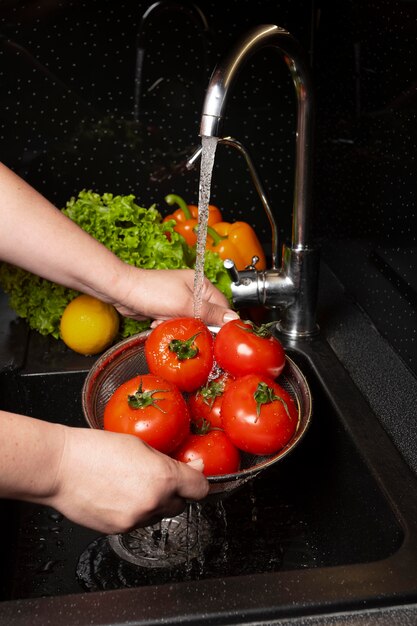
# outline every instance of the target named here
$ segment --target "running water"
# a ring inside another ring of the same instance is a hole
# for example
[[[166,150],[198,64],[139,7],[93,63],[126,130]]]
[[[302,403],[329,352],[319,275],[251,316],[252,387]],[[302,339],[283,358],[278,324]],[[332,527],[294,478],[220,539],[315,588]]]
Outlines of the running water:
[[[201,318],[202,297],[204,278],[204,270],[205,252],[207,236],[207,229],[212,172],[214,163],[215,154],[218,138],[202,136],[202,148],[200,174],[198,210],[198,230],[196,252],[196,258],[194,284],[194,291],[193,310],[195,318]]]

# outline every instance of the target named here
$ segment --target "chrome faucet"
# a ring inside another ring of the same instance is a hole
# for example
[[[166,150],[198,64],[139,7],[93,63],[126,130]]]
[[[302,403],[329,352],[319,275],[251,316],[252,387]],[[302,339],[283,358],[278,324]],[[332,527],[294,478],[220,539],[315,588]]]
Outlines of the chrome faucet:
[[[251,30],[216,67],[211,77],[204,102],[200,128],[200,136],[221,137],[221,127],[228,96],[234,80],[247,60],[257,51],[266,47],[276,47],[281,52],[292,76],[297,98],[297,115],[295,181],[292,221],[292,239],[290,247],[283,246],[281,267],[258,271],[254,268],[254,262],[245,270],[238,272],[232,260],[224,261],[232,280],[232,295],[236,309],[260,304],[278,310],[280,318],[277,322],[277,330],[293,338],[313,335],[317,332],[316,317],[316,306],[319,260],[319,252],[310,242],[312,144],[313,110],[312,85],[308,60],[298,42],[288,31],[275,25],[260,25]]]
[[[277,268],[278,248],[278,228],[268,198],[253,162],[248,152],[241,142],[229,136],[218,139],[218,143],[235,148],[245,159],[250,174],[256,191],[262,204],[271,226],[271,259],[273,268]],[[197,161],[202,155],[202,146],[200,145],[188,159],[185,164],[187,169],[192,169]]]

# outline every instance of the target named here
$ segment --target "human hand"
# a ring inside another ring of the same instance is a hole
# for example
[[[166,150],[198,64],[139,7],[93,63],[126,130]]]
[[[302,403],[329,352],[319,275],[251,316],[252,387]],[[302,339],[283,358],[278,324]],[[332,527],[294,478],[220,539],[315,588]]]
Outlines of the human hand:
[[[145,270],[127,266],[128,272],[125,280],[119,288],[120,298],[114,305],[122,315],[137,319],[150,318],[154,320],[153,326],[164,320],[175,317],[193,317],[194,278],[195,274],[193,270]],[[229,320],[237,318],[238,314],[231,309],[226,298],[208,279],[204,278],[202,297],[201,318],[208,325],[221,326]]]
[[[157,322],[174,317],[193,317],[194,270],[152,270],[137,268],[124,262],[106,247],[76,224],[9,169],[0,163],[0,185],[2,189],[2,210],[0,214],[0,247],[2,259],[49,280],[113,304],[122,315],[138,319],[150,318]],[[238,316],[230,307],[225,296],[205,277],[202,294],[201,318],[208,325],[220,326]]]
[[[135,436],[91,429],[65,427],[65,443],[58,472],[52,492],[44,503],[52,506],[74,522],[106,534],[127,532],[137,527],[152,525],[164,517],[174,517],[185,509],[186,500],[200,500],[208,494],[208,482],[201,472],[183,463],[178,462],[150,447]]]

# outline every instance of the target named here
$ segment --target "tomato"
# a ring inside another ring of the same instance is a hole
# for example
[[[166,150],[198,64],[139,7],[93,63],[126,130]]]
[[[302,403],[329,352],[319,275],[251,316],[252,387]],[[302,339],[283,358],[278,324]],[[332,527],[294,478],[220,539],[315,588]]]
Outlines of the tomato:
[[[190,420],[188,408],[186,402],[181,393],[174,385],[163,379],[150,374],[145,374],[133,378],[119,386],[114,392],[106,404],[104,412],[104,430],[135,435],[156,449],[166,454],[171,453],[187,437],[190,427]]]
[[[251,322],[238,319],[234,319],[222,326],[215,337],[214,346],[214,358],[218,365],[233,376],[237,377],[252,373],[256,373],[274,378],[280,375],[285,365],[285,352],[279,340],[273,336],[266,325],[257,326]]]
[[[187,400],[191,416],[191,420],[197,424],[203,420],[208,421],[212,427],[216,427],[221,428],[221,418],[220,413],[224,390],[233,378],[228,373],[223,373],[207,383],[189,396]]]
[[[204,466],[203,473],[207,476],[221,475],[234,473],[238,471],[240,466],[240,452],[231,441],[224,431],[219,429],[213,429],[201,434],[190,434],[179,448],[173,455],[176,460],[184,462],[188,462],[194,459],[202,459]]]
[[[249,374],[235,380],[229,385],[224,394],[221,411],[222,424],[225,431],[235,445],[242,450],[257,455],[268,455],[276,453],[288,443],[296,431],[298,423],[298,408],[288,392],[281,387],[276,381],[270,378],[256,374]]]
[[[213,337],[207,326],[200,320],[196,318],[174,318],[163,322],[152,330],[145,343],[145,355],[150,372],[164,378],[177,386],[181,391],[190,392],[205,384],[213,366]]]

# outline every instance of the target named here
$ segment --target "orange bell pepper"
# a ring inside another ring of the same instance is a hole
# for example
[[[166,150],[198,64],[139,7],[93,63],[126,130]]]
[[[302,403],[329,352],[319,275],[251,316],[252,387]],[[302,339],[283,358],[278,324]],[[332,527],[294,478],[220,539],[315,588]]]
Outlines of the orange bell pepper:
[[[232,223],[222,222],[218,222],[213,225],[208,227],[208,232],[206,248],[214,252],[217,252],[223,260],[229,258],[233,260],[237,269],[242,270],[251,265],[253,257],[259,258],[255,266],[258,271],[266,268],[266,260],[264,252],[255,232],[251,226],[245,222],[236,222]]]
[[[184,237],[188,245],[192,246],[196,245],[197,240],[197,236],[196,232],[198,224],[198,207],[194,205],[187,205],[185,201],[179,196],[175,194],[168,194],[165,198],[166,202],[171,205],[177,204],[179,208],[169,215],[164,218],[163,222],[170,220],[175,220],[176,224],[173,229]],[[211,225],[222,220],[221,211],[215,205],[209,205],[209,211],[208,224]]]
[[[220,211],[217,206],[210,204],[208,208],[209,212],[208,217],[208,225],[210,226],[214,224],[222,221],[222,215]],[[192,214],[198,216],[198,207],[194,205],[188,205],[189,208]]]

